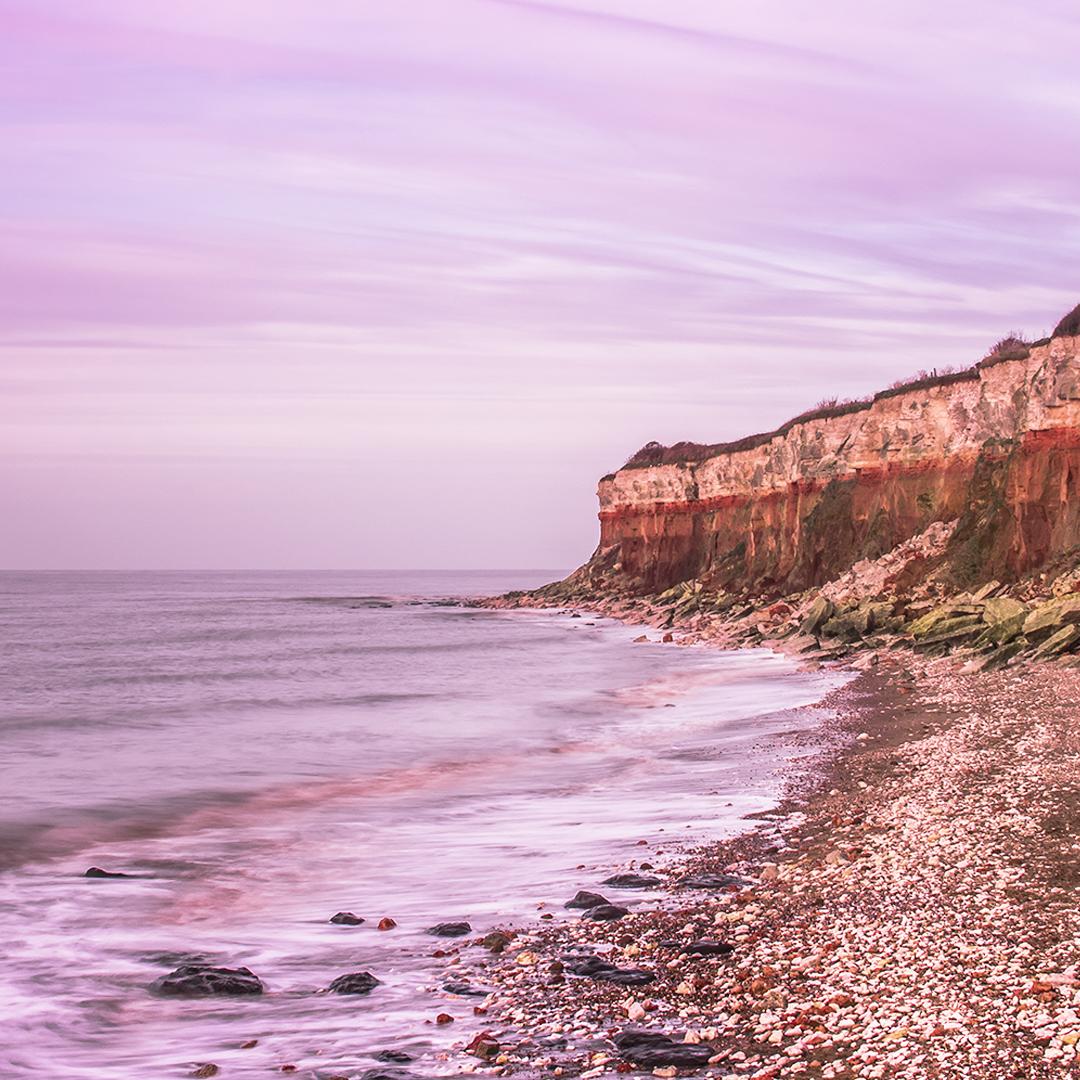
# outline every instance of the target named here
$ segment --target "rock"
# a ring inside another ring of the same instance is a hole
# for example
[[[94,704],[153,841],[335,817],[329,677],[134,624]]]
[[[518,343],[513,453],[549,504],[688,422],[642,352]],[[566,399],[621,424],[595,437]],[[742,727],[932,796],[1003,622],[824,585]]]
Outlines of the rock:
[[[626,1029],[614,1038],[615,1045],[623,1059],[633,1064],[649,1067],[666,1066],[689,1067],[699,1067],[707,1064],[714,1052],[708,1045],[680,1043],[663,1034],[631,1029]]]
[[[329,922],[332,924],[352,926],[360,925],[364,923],[365,919],[356,915],[351,912],[338,912],[330,918]]]
[[[220,1071],[219,1067],[213,1063],[206,1063],[199,1066],[188,1075],[199,1080],[204,1080],[218,1075]]]
[[[388,931],[395,928],[397,925],[396,921],[392,918],[388,917],[383,917],[378,924],[378,929],[381,931]]]
[[[480,1032],[465,1048],[465,1052],[483,1060],[492,1060],[500,1053],[501,1047],[497,1040],[489,1032]]]
[[[747,887],[752,883],[733,874],[701,874],[689,876],[678,881],[679,887],[699,889],[718,890]]]
[[[333,993],[358,995],[370,993],[381,982],[369,972],[356,972],[343,975],[336,978],[330,983],[328,990]]]
[[[609,904],[603,904],[587,909],[583,914],[583,918],[595,921],[614,921],[620,919],[629,914],[628,909],[617,905]]]
[[[626,968],[628,969],[613,968],[608,970],[601,971],[592,976],[595,981],[624,986],[632,986],[643,985],[656,981],[656,975],[643,969]]]
[[[403,1070],[379,1068],[375,1068],[369,1069],[360,1074],[360,1080],[408,1080],[409,1074]]]
[[[564,905],[567,909],[587,909],[603,905],[608,905],[610,902],[600,894],[584,890],[579,890],[573,898]]]
[[[641,635],[633,639],[633,643],[648,643],[649,639],[647,635]]]
[[[604,880],[602,884],[621,889],[651,889],[661,884],[661,879],[655,876],[630,872],[615,875]]]
[[[568,959],[565,964],[565,969],[576,975],[593,979],[595,981],[627,986],[644,985],[655,981],[656,977],[654,973],[641,969],[630,968],[622,969],[598,956],[592,955],[584,958]]]
[[[475,987],[468,983],[464,982],[448,982],[443,985],[443,990],[449,993],[462,996],[486,997],[491,991],[486,989]]]
[[[389,1063],[408,1063],[414,1060],[412,1055],[403,1051],[391,1049],[380,1051],[373,1055],[376,1060]]]
[[[444,1012],[437,1014],[435,1022],[440,1026],[444,1026],[455,1022],[455,1018],[447,1013]]]
[[[170,973],[154,981],[151,985],[152,990],[163,995],[176,996],[238,995],[256,995],[264,993],[264,984],[246,966],[233,969],[199,963],[182,965]]]
[[[728,955],[734,951],[734,946],[726,942],[703,939],[682,947],[682,952],[691,955]]]
[[[1023,634],[1033,641],[1040,641],[1051,636],[1065,626],[1080,623],[1080,596],[1070,594],[1038,605],[1028,614],[1023,625]]]
[[[128,878],[134,876],[127,873],[107,871],[96,866],[93,866],[85,871],[84,877],[89,878],[101,879],[106,878]]]
[[[1047,638],[1036,648],[1033,656],[1037,659],[1044,659],[1058,655],[1069,650],[1080,637],[1080,626],[1074,625],[1065,626]]]
[[[960,615],[955,617],[938,621],[931,630],[915,640],[916,649],[928,650],[943,646],[951,646],[977,637],[983,632],[983,624],[980,615]]]
[[[1026,615],[1028,609],[1020,602],[1009,597],[998,597],[985,600],[983,611],[983,620],[990,627],[1014,618],[1018,615]]]
[[[1007,617],[988,625],[974,644],[978,647],[981,644],[1002,645],[1013,640],[1021,634],[1028,614],[1027,609],[1021,605],[1019,611]]]
[[[805,635],[816,635],[825,622],[834,614],[835,607],[832,601],[819,594],[809,607],[800,625],[800,632]]]
[[[494,953],[501,953],[512,940],[511,936],[501,931],[493,931],[480,940],[480,944]]]
[[[429,928],[426,932],[431,935],[443,937],[459,937],[464,936],[470,933],[473,927],[467,922],[462,921],[458,922],[446,922],[437,924]]]

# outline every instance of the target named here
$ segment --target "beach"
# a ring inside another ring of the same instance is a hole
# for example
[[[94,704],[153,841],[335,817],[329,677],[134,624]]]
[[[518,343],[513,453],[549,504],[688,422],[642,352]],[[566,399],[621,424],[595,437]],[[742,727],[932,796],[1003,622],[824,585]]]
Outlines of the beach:
[[[1080,845],[1080,744],[1074,722],[1080,672],[1045,663],[995,673],[959,674],[959,661],[898,654],[880,657],[877,666],[827,699],[829,748],[791,777],[782,806],[733,840],[699,847],[651,849],[610,870],[646,872],[660,883],[640,893],[582,877],[580,884],[629,909],[615,922],[592,921],[563,910],[551,927],[523,926],[502,955],[480,966],[500,990],[486,1007],[492,1043],[471,1051],[501,1063],[495,1071],[594,1076],[633,1071],[771,1080],[780,1077],[1050,1077],[1073,1073],[1080,1036],[1079,922],[1072,894]],[[643,972],[640,985],[618,985],[610,971]],[[713,888],[692,888],[702,876],[714,875]]]

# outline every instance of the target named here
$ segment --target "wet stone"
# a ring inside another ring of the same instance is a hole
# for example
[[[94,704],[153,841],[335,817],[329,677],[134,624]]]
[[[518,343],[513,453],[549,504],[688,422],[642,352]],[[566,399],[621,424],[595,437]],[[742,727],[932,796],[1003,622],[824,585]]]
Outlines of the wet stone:
[[[444,922],[428,928],[427,933],[431,935],[443,937],[459,937],[464,936],[470,933],[472,928],[468,922],[462,921],[457,922]]]
[[[108,871],[96,866],[92,866],[85,871],[84,877],[96,879],[113,878],[128,878],[134,875],[121,872]]]
[[[706,1044],[689,1044],[678,1042],[663,1034],[632,1029],[628,1029],[613,1038],[615,1045],[623,1059],[631,1063],[647,1067],[669,1066],[686,1067],[698,1067],[706,1065],[715,1051]]]
[[[679,883],[680,887],[697,889],[718,890],[748,887],[751,883],[736,875],[728,874],[712,874],[706,873],[683,878]]]
[[[173,996],[238,995],[256,995],[264,993],[264,986],[260,979],[246,967],[232,969],[204,964],[185,964],[150,984],[152,990],[161,994]]]
[[[338,977],[331,982],[328,988],[331,992],[342,994],[351,994],[356,995],[368,993],[380,984],[379,980],[369,972],[357,972],[343,975]]]
[[[329,919],[330,924],[353,926],[364,924],[365,918],[358,916],[351,912],[338,912]]]
[[[412,1055],[404,1051],[391,1049],[380,1051],[373,1055],[376,1060],[387,1063],[392,1063],[401,1064],[408,1063],[414,1060]]]
[[[617,905],[608,904],[604,904],[587,909],[583,914],[583,918],[595,921],[614,921],[620,919],[629,914],[628,909]]]
[[[572,899],[566,902],[565,907],[569,909],[587,909],[609,904],[607,898],[597,893],[585,890],[579,890]]]
[[[448,982],[443,985],[443,990],[449,993],[461,996],[485,997],[493,991],[483,988],[477,987],[465,982]]]
[[[630,872],[615,875],[604,880],[603,884],[620,889],[650,889],[660,885],[661,879],[656,876]]]
[[[588,956],[583,958],[573,958],[566,961],[565,968],[573,974],[590,978],[595,981],[627,986],[644,985],[655,981],[656,975],[646,970],[633,968],[621,969],[598,956]]]
[[[686,954],[702,956],[715,955],[728,955],[734,951],[734,946],[726,942],[707,940],[699,940],[682,947],[681,951]]]

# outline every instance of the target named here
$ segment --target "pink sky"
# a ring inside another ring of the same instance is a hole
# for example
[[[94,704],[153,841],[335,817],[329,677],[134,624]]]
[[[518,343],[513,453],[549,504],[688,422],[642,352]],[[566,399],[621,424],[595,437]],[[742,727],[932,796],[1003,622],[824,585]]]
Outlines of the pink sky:
[[[0,565],[10,567],[570,567],[596,542],[594,481],[649,439],[718,441],[769,428],[825,396],[863,394],[925,366],[971,363],[1010,329],[1040,335],[1080,299],[1080,18],[1073,3],[725,2],[721,0],[215,0],[0,0],[0,185],[4,233],[0,254]]]

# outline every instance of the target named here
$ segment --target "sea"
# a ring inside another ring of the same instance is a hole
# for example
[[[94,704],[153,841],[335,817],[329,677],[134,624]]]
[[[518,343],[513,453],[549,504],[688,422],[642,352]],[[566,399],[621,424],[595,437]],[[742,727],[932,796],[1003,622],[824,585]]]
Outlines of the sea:
[[[572,919],[564,900],[644,855],[734,834],[775,803],[782,775],[793,766],[824,714],[819,703],[841,676],[804,670],[765,649],[733,652],[660,643],[660,634],[585,614],[472,607],[459,601],[540,585],[559,571],[291,572],[5,572],[0,584],[0,1078],[119,1080],[189,1076],[211,1064],[225,1080],[284,1071],[305,1078],[370,1076],[387,1048],[412,1056],[402,1075],[427,1076],[456,1072],[453,1049],[477,1029],[476,999],[447,990],[445,953],[499,927],[535,927],[543,914]],[[261,997],[176,998],[153,992],[152,982],[188,959],[253,970],[267,987]],[[380,984],[364,997],[326,993],[334,977],[369,970]],[[471,935],[451,942],[426,932],[445,921],[468,921]],[[354,927],[329,923],[340,910],[365,919]],[[91,866],[125,877],[87,878]]]

